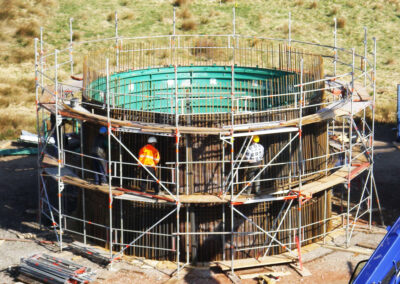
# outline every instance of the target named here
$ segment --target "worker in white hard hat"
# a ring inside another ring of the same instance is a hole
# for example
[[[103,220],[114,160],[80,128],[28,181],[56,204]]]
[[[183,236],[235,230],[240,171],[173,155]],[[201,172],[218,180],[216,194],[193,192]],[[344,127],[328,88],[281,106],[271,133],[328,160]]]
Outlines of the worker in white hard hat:
[[[248,187],[247,194],[253,193],[258,194],[260,190],[260,175],[251,183],[252,179],[259,173],[264,157],[264,148],[260,143],[259,145],[260,140],[259,136],[255,135],[252,139],[252,142],[245,153],[245,157],[247,161],[247,167],[246,176],[247,182],[251,182],[249,186]]]
[[[146,168],[142,170],[141,190],[146,190],[146,180],[152,180],[151,184],[154,190],[156,196],[159,192],[159,188],[158,179],[157,182],[154,178],[157,178],[156,173],[156,167],[160,160],[160,156],[159,151],[154,147],[157,142],[156,137],[152,136],[148,138],[148,144],[141,148],[139,152],[139,160],[141,164]],[[149,172],[154,176],[153,178]]]

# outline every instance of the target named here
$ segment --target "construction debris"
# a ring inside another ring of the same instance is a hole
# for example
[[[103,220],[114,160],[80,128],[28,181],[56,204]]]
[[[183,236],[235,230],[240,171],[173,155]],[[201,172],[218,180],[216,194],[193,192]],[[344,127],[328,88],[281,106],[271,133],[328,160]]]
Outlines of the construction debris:
[[[22,258],[21,263],[18,269],[19,273],[23,275],[23,279],[29,278],[33,280],[43,281],[43,282],[52,284],[65,283],[88,283],[94,280],[95,273],[90,271],[91,269],[69,261],[44,254],[36,254],[26,258]]]

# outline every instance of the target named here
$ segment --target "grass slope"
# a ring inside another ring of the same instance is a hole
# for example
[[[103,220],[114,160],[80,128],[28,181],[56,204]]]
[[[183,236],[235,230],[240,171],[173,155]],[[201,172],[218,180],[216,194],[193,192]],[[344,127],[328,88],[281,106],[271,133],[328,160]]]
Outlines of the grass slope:
[[[21,129],[34,131],[35,125],[34,92],[33,39],[39,36],[39,27],[43,26],[47,50],[66,45],[69,39],[68,28],[69,18],[74,17],[74,40],[81,40],[114,35],[114,11],[118,11],[120,34],[133,36],[171,34],[172,30],[173,5],[177,6],[177,22],[178,34],[224,34],[232,32],[232,13],[233,1],[207,0],[176,0],[172,1],[154,0],[141,1],[137,0],[7,0],[0,0],[0,47],[2,64],[0,70],[0,139],[16,137]],[[370,52],[372,45],[372,35],[378,39],[378,74],[377,79],[378,89],[377,120],[383,122],[391,122],[395,120],[396,105],[395,100],[397,80],[400,72],[399,64],[400,54],[398,31],[400,24],[400,0],[365,0],[313,1],[305,0],[287,1],[237,0],[236,5],[236,32],[242,34],[286,38],[288,31],[287,17],[289,10],[292,14],[292,38],[333,45],[333,18],[337,17],[339,28],[337,45],[350,48],[355,46],[357,53],[363,53],[364,26],[368,28]],[[76,70],[81,70],[81,66],[77,66]]]

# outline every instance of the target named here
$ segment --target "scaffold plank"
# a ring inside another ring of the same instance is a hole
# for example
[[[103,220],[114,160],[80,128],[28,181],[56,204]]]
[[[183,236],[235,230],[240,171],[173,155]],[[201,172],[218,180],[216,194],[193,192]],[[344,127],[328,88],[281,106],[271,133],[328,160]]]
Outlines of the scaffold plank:
[[[302,117],[302,125],[313,124],[340,116],[348,115],[351,110],[351,102],[347,101],[342,101],[338,102],[335,102],[316,113]],[[136,130],[151,133],[175,133],[176,127],[171,125],[154,123],[148,123],[134,122],[110,118],[110,122],[113,128],[128,127],[138,129]],[[107,125],[107,117],[86,112],[79,109],[72,108],[65,104],[59,106],[59,111],[61,115],[102,125]],[[248,124],[248,127],[243,127],[239,128],[234,132],[254,131],[280,128],[284,133],[283,127],[296,127],[300,122],[299,117],[285,122],[265,124]],[[215,135],[223,133],[229,134],[225,128],[213,127],[201,127],[179,126],[180,133],[202,134]],[[371,101],[361,101],[357,102],[353,102],[353,115],[359,112],[371,105]],[[55,113],[55,104],[40,104],[50,112]]]
[[[234,261],[233,269],[237,269],[265,266],[272,265],[291,263],[295,261],[295,259],[294,258],[290,258],[282,255],[277,255],[275,256],[270,256],[262,257],[257,259],[253,258],[243,259],[238,259]],[[215,262],[217,266],[218,266],[224,271],[231,270],[231,265],[232,265],[231,261],[227,260],[229,261],[219,261]]]
[[[307,196],[311,196],[314,194],[332,187],[336,185],[341,184],[347,182],[349,175],[349,170],[347,165],[338,170],[334,173],[326,177],[320,179],[316,181],[301,186],[301,193]],[[351,167],[350,172],[350,181],[356,177],[368,168],[371,165],[368,163],[362,163]],[[299,192],[299,187],[293,189],[294,192]]]

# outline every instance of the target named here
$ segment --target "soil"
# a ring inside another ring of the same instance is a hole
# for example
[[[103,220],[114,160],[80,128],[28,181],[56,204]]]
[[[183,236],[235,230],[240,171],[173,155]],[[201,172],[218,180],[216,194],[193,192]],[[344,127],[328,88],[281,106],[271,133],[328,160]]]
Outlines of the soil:
[[[179,280],[170,277],[174,269],[160,264],[156,266],[147,264],[140,260],[118,263],[110,271],[86,259],[67,251],[59,252],[56,244],[41,243],[37,241],[55,241],[55,234],[49,231],[39,229],[36,211],[38,198],[36,156],[10,156],[0,158],[0,238],[17,239],[25,233],[35,234],[24,236],[34,238],[27,241],[0,241],[0,283],[15,283],[15,279],[7,272],[7,267],[18,265],[21,257],[26,257],[39,252],[43,252],[71,260],[91,268],[97,271],[97,280],[93,283],[224,283],[232,283],[226,275],[217,270],[203,269],[186,269]],[[375,177],[381,203],[385,225],[390,225],[400,216],[400,196],[397,192],[399,183],[400,151],[392,143],[396,136],[390,125],[376,125],[375,161]],[[351,274],[358,262],[368,258],[368,254],[339,251],[322,247],[303,254],[304,266],[311,272],[312,276],[302,277],[288,266],[274,266],[269,269],[280,272],[289,272],[290,275],[281,277],[280,283],[348,283]],[[352,246],[362,243],[367,243],[372,247],[376,247],[385,233],[380,223],[379,212],[375,211],[373,220],[375,225],[372,231],[355,231],[352,240]],[[344,243],[344,235],[339,235],[331,240],[333,245]],[[255,279],[241,281],[245,283],[258,283]],[[238,271],[238,274],[250,273],[254,270]],[[374,209],[378,206],[374,203]]]

